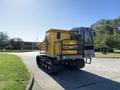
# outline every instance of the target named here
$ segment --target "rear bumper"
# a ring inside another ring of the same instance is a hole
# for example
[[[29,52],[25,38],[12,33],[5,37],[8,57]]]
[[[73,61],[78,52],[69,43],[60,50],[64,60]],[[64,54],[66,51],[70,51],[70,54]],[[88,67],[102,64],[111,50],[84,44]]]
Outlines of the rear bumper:
[[[57,60],[72,60],[79,59],[83,59],[83,56],[81,55],[62,55],[64,56],[59,56],[58,55]]]

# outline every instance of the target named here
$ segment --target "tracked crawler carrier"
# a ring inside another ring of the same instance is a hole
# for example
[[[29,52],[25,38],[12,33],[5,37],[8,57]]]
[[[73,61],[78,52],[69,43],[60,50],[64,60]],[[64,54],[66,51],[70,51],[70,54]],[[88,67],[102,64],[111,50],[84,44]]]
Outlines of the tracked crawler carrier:
[[[46,32],[46,35],[44,41],[40,43],[38,43],[38,47],[40,50],[40,56],[39,54],[36,58],[37,64],[40,68],[48,73],[52,73],[58,71],[62,65],[63,66],[68,67],[72,69],[76,69],[83,68],[85,65],[85,59],[87,60],[89,58],[91,64],[91,59],[94,55],[94,39],[93,41],[94,35],[93,30],[90,28],[86,28],[83,27],[79,28],[74,28],[70,30],[63,30],[55,29],[51,29]]]

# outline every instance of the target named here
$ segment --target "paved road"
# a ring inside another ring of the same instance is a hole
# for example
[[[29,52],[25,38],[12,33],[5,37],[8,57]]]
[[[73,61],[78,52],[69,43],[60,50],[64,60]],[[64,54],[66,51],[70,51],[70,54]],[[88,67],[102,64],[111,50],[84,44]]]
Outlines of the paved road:
[[[62,68],[60,72],[55,75],[52,75],[50,76],[45,73],[37,67],[35,59],[36,55],[40,53],[37,52],[31,52],[29,53],[25,53],[17,54],[17,55],[21,56],[24,62],[32,72],[34,75],[35,79],[35,83],[33,89],[34,90],[68,90],[120,90],[120,59],[109,59],[101,58],[103,59],[98,58],[94,58],[91,65],[86,64],[86,67],[83,69],[79,71],[74,71],[63,68]]]

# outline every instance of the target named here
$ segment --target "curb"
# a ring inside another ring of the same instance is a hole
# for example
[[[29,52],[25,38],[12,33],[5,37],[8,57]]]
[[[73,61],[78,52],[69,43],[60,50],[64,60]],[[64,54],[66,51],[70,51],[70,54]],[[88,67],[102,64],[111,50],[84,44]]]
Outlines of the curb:
[[[21,57],[19,56],[24,64],[30,75],[30,78],[27,85],[25,90],[32,90],[34,82],[34,76],[29,68],[25,63]]]
[[[25,90],[32,90],[32,89],[34,82],[34,77],[33,74],[29,80],[29,82]]]
[[[30,78],[27,85],[25,90],[32,90],[34,82],[34,76],[31,71],[28,67],[24,62],[22,58],[21,58],[24,64],[28,71],[30,75]]]

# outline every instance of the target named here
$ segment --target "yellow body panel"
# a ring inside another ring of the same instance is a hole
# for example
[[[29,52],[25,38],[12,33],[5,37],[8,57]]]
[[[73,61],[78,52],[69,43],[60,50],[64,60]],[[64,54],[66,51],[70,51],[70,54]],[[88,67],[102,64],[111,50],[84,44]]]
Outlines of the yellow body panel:
[[[72,44],[70,45],[75,44],[77,44],[77,41],[75,40],[70,40],[70,32],[66,30],[55,29],[51,29],[46,32],[47,36],[47,41],[46,42],[42,42],[39,46],[39,47],[41,50],[45,50],[47,54],[52,56],[57,55],[61,55],[61,53],[63,54],[69,54],[67,55],[72,54],[77,54],[77,50],[69,50],[71,48],[73,48],[73,49],[78,47],[75,46],[66,46],[62,47],[65,49],[69,49],[67,50],[64,50],[61,52],[61,46],[62,48],[61,44],[62,41],[62,44],[67,44],[65,45]],[[61,34],[61,38],[59,39],[57,39],[57,32],[60,32]]]
[[[75,40],[67,40],[63,41],[64,42],[62,43],[67,45],[62,48],[67,49],[69,49],[64,51],[61,53],[66,54],[77,54],[77,50],[75,50],[75,49],[79,47],[75,46],[77,43],[77,41]],[[68,50],[70,49],[74,49],[73,50]],[[70,45],[70,46],[69,47],[69,45]]]
[[[60,55],[61,51],[60,53],[61,49],[61,46],[60,41],[65,39],[69,39],[70,37],[69,31],[65,30],[61,30],[57,29],[59,30],[55,29],[51,29],[48,31],[47,32],[48,37],[47,35],[48,39],[48,49],[47,54],[50,55]],[[60,32],[61,34],[61,38],[59,39],[57,39],[57,32]],[[56,41],[57,43],[55,43]],[[59,42],[60,43],[58,43],[58,42]]]

